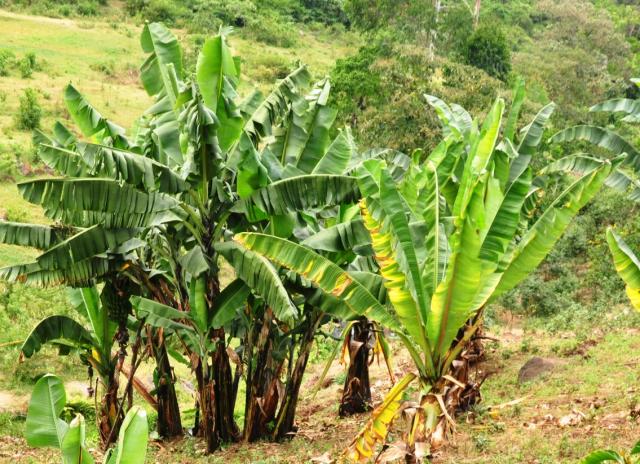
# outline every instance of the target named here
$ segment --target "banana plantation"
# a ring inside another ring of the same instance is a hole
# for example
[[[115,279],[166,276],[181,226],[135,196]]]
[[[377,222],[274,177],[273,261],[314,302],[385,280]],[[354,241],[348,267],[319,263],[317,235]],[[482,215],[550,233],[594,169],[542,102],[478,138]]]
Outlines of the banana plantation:
[[[296,62],[266,85],[255,86],[244,75],[248,64],[235,49],[232,29],[224,27],[193,44],[161,22],[145,22],[139,38],[142,58],[136,78],[151,104],[136,114],[127,128],[106,117],[112,106],[98,108],[85,93],[86,80],[49,90],[62,95],[67,117],[33,129],[34,156],[43,167],[42,175],[22,178],[10,187],[44,219],[10,218],[0,221],[0,243],[25,249],[27,260],[16,259],[0,269],[0,279],[8,286],[63,290],[70,311],[44,316],[19,342],[12,356],[27,366],[52,349],[86,372],[92,415],[75,409],[55,368],[38,379],[29,395],[24,437],[29,448],[53,448],[46,462],[93,463],[193,462],[182,455],[154,457],[157,450],[177,449],[187,440],[205,462],[236,462],[225,457],[226,449],[276,449],[299,436],[306,440],[310,402],[327,384],[334,360],[344,365],[335,376],[340,395],[331,398],[332,421],[353,420],[358,426],[336,446],[317,451],[311,462],[511,462],[497,456],[461,461],[438,461],[458,445],[459,424],[489,405],[484,397],[492,394],[480,367],[499,338],[494,308],[545,269],[558,244],[600,196],[615,194],[633,203],[640,199],[640,150],[610,123],[622,113],[624,128],[640,121],[640,105],[635,98],[611,98],[590,108],[596,122],[549,124],[560,105],[549,103],[527,111],[527,81],[518,77],[480,109],[470,111],[432,90],[405,95],[435,121],[437,130],[412,148],[368,146],[357,135],[368,112],[349,122],[339,112],[331,77],[318,78],[313,68]],[[640,249],[626,244],[627,228],[599,228],[611,251],[604,259],[616,270],[629,298],[627,305],[640,311]],[[596,442],[580,462],[640,462],[640,442],[630,452],[601,450]],[[473,11],[476,26],[482,9],[479,0]],[[637,364],[627,386],[637,385]],[[254,460],[238,458],[237,462],[285,462],[278,460]]]

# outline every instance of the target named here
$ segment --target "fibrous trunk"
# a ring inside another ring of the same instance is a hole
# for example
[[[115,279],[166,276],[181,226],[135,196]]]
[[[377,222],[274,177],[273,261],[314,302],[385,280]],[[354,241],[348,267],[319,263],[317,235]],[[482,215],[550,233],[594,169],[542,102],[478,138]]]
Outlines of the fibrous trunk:
[[[291,438],[297,430],[295,426],[295,416],[301,385],[316,331],[322,317],[314,311],[309,311],[308,314],[307,326],[299,342],[298,356],[296,360],[295,365],[287,374],[287,379],[283,401],[277,415],[276,424],[272,434],[273,439],[278,440],[282,440],[286,438]]]
[[[215,352],[211,353],[211,364],[205,359],[201,359],[196,369],[196,375],[198,386],[198,401],[200,422],[198,428],[199,432],[205,439],[207,453],[211,453],[218,449],[222,443],[238,441],[239,433],[234,417],[234,397],[231,367],[224,340],[224,332],[220,329],[211,333],[211,339],[217,339]]]
[[[182,435],[183,429],[180,415],[180,411],[175,388],[175,380],[164,341],[161,331],[157,331],[154,343],[154,355],[156,363],[157,375],[158,381],[156,387],[158,409],[157,432],[161,437],[170,438]]]
[[[371,324],[368,320],[364,319],[354,324],[347,336],[346,343],[349,353],[349,365],[338,414],[342,417],[351,415],[357,413],[365,412],[371,409],[371,394],[369,374],[369,361],[371,348],[370,344],[370,340],[372,336],[372,328]]]
[[[100,441],[104,450],[116,441],[120,427],[124,418],[123,411],[119,408],[118,393],[119,384],[115,373],[113,373],[103,380],[103,384],[105,392],[101,400],[98,422]]]

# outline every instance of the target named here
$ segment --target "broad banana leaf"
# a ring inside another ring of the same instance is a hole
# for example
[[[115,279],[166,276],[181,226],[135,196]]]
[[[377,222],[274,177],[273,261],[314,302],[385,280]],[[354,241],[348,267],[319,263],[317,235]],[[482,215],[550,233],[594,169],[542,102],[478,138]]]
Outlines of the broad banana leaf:
[[[215,329],[223,327],[237,316],[238,311],[245,307],[247,303],[247,298],[250,293],[250,288],[246,285],[242,279],[236,279],[223,289],[219,296],[214,303],[213,317],[211,323],[211,327]]]
[[[86,448],[85,441],[86,434],[84,417],[79,414],[69,423],[69,428],[62,441],[61,448],[62,456],[64,464],[93,464],[94,462],[93,458]]]
[[[471,128],[472,122],[470,117],[463,108],[457,105],[457,111],[451,107],[442,100],[434,96],[425,94],[424,96],[428,104],[434,108],[443,127],[443,134],[446,138],[452,134],[456,137],[462,136],[468,133]]]
[[[550,141],[558,143],[576,140],[583,140],[610,151],[614,155],[618,155],[624,153],[628,154],[624,164],[631,165],[636,171],[640,171],[640,152],[629,142],[614,132],[608,129],[595,126],[583,125],[578,125],[563,130],[553,135]]]
[[[611,99],[595,105],[588,110],[591,112],[611,112],[616,113],[621,112],[629,115],[636,116],[640,114],[640,101],[634,99],[618,98],[616,99]]]
[[[127,414],[121,426],[116,447],[109,457],[107,464],[143,464],[146,458],[148,438],[148,421],[146,411],[138,406],[134,406]]]
[[[162,23],[150,23],[145,25],[141,37],[141,44],[143,51],[149,55],[141,67],[140,75],[143,86],[150,96],[155,96],[164,92],[170,99],[172,107],[178,90],[173,87],[170,75],[170,68],[178,79],[182,78],[183,74],[181,49],[178,40]]]
[[[244,125],[244,130],[250,137],[255,144],[261,139],[272,134],[272,129],[276,123],[285,113],[289,105],[298,98],[302,98],[300,95],[300,90],[308,85],[310,79],[310,75],[306,67],[302,65],[295,70],[277,84],[273,91],[246,117],[246,121]]]
[[[199,55],[196,67],[196,79],[205,104],[215,113],[218,120],[217,135],[221,148],[225,151],[229,149],[234,142],[236,142],[242,131],[244,121],[240,112],[235,105],[234,100],[237,95],[235,91],[240,78],[239,66],[226,43],[225,34],[220,34],[205,41]]]
[[[329,260],[302,246],[284,239],[263,234],[253,233],[242,233],[235,236],[234,240],[246,248],[267,258],[277,264],[291,270],[314,283],[324,292],[343,299],[354,314],[371,319],[392,330],[400,331],[401,327],[393,315],[362,285],[354,279],[345,271]]]
[[[564,232],[580,209],[594,197],[600,189],[611,172],[612,168],[612,163],[606,159],[599,168],[577,179],[550,205],[520,241],[515,249],[513,254],[501,268],[503,272],[501,280],[493,294],[492,299],[513,288],[540,264]],[[617,160],[616,165],[621,161]]]
[[[190,314],[151,300],[134,295],[131,299],[132,306],[136,309],[136,313],[139,320],[144,319],[145,323],[155,327],[173,330],[193,330],[192,328],[178,321],[187,321],[192,319]]]
[[[628,462],[623,456],[616,452],[612,450],[598,450],[593,452],[581,461],[581,464],[599,464],[607,462],[612,462],[620,464],[625,464]]]
[[[167,193],[176,193],[184,191],[187,187],[185,183],[174,170],[163,164],[136,153],[101,145],[79,143],[76,148],[77,152],[58,147],[42,145],[39,153],[40,157],[48,166],[64,175],[72,177],[100,177],[123,181],[146,191],[158,190]]]
[[[523,105],[526,94],[525,86],[525,82],[522,77],[518,77],[515,84],[512,92],[513,96],[511,107],[504,130],[504,138],[513,143],[516,131],[516,127],[522,105]]]
[[[306,210],[348,203],[356,203],[360,197],[356,179],[348,176],[326,175],[301,175],[303,176],[292,177],[275,182],[253,193],[250,198],[245,201],[245,206],[250,209],[256,207],[271,215],[282,215],[292,211]]]
[[[613,257],[615,267],[617,272],[625,283],[626,287],[626,292],[635,310],[640,311],[640,261],[622,238],[617,235],[610,227],[607,231],[607,241]]]
[[[378,444],[384,443],[388,434],[389,427],[398,413],[403,399],[403,395],[405,391],[411,383],[416,378],[415,374],[407,374],[404,378],[397,382],[385,397],[382,403],[374,409],[369,420],[346,451],[347,457],[354,462],[362,462],[370,460],[373,456],[375,449]]]
[[[236,276],[265,300],[278,320],[287,324],[292,328],[298,316],[298,312],[273,265],[259,253],[246,249],[234,242],[226,242],[216,245],[216,249],[231,265],[235,269]]]
[[[341,131],[332,143],[313,169],[312,174],[330,174],[339,175],[345,172],[356,152],[356,146],[353,137],[348,127]]]
[[[33,391],[27,412],[26,427],[26,437],[28,445],[34,447],[48,447],[61,448],[63,439],[69,428],[68,424],[59,417],[66,404],[66,395],[62,381],[57,376],[46,374],[38,380]]]
[[[114,146],[125,148],[131,146],[125,136],[125,129],[109,121],[105,118],[69,83],[64,91],[64,99],[69,113],[82,132],[87,137],[92,137],[100,133],[105,137],[110,137]]]
[[[73,287],[87,287],[94,284],[94,280],[103,276],[111,271],[115,271],[122,267],[123,263],[118,261],[100,257],[94,257],[73,264],[63,269],[49,270],[41,268],[38,263],[32,263],[22,264],[0,268],[0,279],[10,282],[19,282],[25,284],[41,287],[49,287],[61,285],[65,285]]]
[[[25,200],[42,206],[49,218],[80,226],[92,226],[101,222],[106,228],[119,227],[139,227],[148,224],[158,213],[167,211],[176,206],[177,202],[171,197],[155,192],[147,193],[141,192],[126,184],[122,185],[116,181],[96,178],[67,179],[61,178],[48,178],[18,183],[18,189]]]
[[[46,270],[64,269],[84,260],[103,253],[125,242],[135,236],[139,230],[135,229],[106,229],[99,225],[97,225],[83,230],[50,248],[38,257],[36,259],[41,269]]]
[[[371,245],[371,238],[361,218],[356,218],[348,222],[339,223],[333,226],[325,228],[303,240],[302,244],[312,249],[333,252],[346,251],[353,250],[354,253],[368,256],[372,254]]]
[[[521,131],[521,140],[517,150],[520,155],[531,155],[539,145],[542,139],[545,127],[549,119],[555,110],[556,106],[554,103],[549,103],[540,110],[534,118],[532,122]]]
[[[46,249],[61,242],[71,235],[78,231],[77,229],[55,226],[51,226],[32,224],[27,224],[4,221],[0,221],[0,243],[36,248],[41,250]]]
[[[45,343],[58,342],[72,347],[89,349],[96,345],[96,341],[91,334],[84,327],[74,320],[66,316],[60,315],[54,315],[46,318],[39,322],[27,337],[21,347],[21,356],[28,358],[40,350]]]

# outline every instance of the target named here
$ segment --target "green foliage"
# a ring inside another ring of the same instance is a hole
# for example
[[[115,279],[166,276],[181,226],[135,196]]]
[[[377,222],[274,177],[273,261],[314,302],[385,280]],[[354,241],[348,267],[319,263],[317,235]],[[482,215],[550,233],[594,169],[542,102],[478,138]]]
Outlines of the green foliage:
[[[464,57],[467,64],[474,66],[485,71],[490,75],[505,82],[511,71],[511,59],[509,47],[507,40],[503,32],[499,28],[494,25],[480,26],[468,39],[464,51]]]
[[[591,453],[581,461],[581,464],[597,464],[609,462],[624,464],[636,464],[640,463],[640,442],[639,440],[628,453],[623,452],[621,453],[611,450],[598,450]]]
[[[40,122],[43,111],[40,105],[36,90],[28,87],[20,98],[20,103],[18,112],[16,115],[16,124],[19,129],[24,130],[31,130],[36,129],[40,126]]]
[[[90,454],[85,439],[85,425],[83,415],[77,415],[69,424],[61,418],[66,404],[66,394],[61,380],[56,376],[47,374],[37,382],[30,400],[26,423],[26,434],[28,445],[35,447],[51,447],[60,449],[63,464],[71,464],[81,462],[89,464],[93,464],[94,460]],[[145,459],[148,437],[148,425],[145,411],[136,406],[129,411],[121,427],[116,447],[108,451],[107,456],[104,462],[108,464],[143,464]]]
[[[9,50],[4,49],[0,49],[0,76],[8,76],[10,68],[14,65],[15,57],[14,53]]]

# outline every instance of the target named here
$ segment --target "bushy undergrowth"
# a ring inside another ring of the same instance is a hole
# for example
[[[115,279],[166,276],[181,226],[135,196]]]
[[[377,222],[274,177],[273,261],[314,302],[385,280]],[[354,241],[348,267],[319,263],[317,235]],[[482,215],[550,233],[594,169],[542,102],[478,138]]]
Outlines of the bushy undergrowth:
[[[42,115],[42,108],[39,102],[37,91],[28,87],[20,98],[20,104],[18,112],[16,115],[16,124],[19,129],[24,130],[32,130],[37,128],[40,126],[40,122]]]

